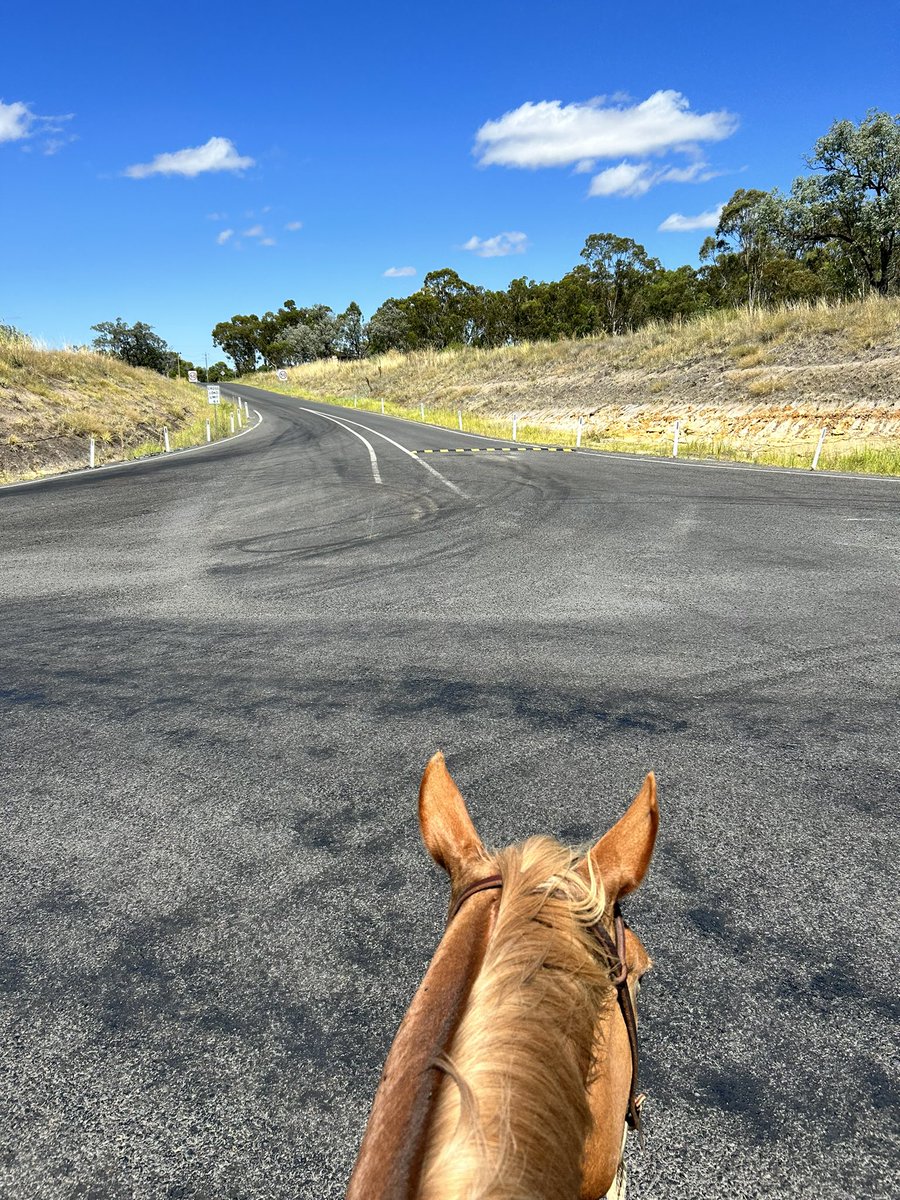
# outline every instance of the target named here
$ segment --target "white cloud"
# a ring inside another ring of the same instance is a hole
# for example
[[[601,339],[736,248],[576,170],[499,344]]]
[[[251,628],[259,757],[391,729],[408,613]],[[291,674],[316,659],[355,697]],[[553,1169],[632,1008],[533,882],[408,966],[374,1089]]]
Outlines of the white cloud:
[[[618,195],[628,197],[642,196],[653,187],[666,182],[686,183],[691,182],[704,182],[717,176],[719,172],[711,169],[708,163],[699,159],[683,167],[668,165],[657,167],[646,161],[637,163],[625,161],[606,169],[592,178],[588,195],[593,196],[607,196]]]
[[[708,229],[715,229],[718,224],[724,205],[721,204],[714,209],[691,216],[686,216],[679,213],[671,213],[658,227],[658,231],[669,232],[687,232]]]
[[[303,221],[292,221],[285,224],[285,229],[289,231],[296,231],[300,230],[303,226]]]
[[[416,268],[408,265],[403,267],[392,267],[383,272],[383,277],[392,278],[410,277],[416,275]]]
[[[0,101],[0,142],[24,139],[30,136],[33,124],[37,118],[30,110],[29,106],[22,102],[14,102],[10,104],[6,104]]]
[[[654,183],[649,163],[631,163],[624,161],[616,166],[602,171],[592,179],[588,195],[593,196],[608,196],[612,195],[637,196],[645,194]]]
[[[499,165],[523,168],[536,168],[579,164],[581,170],[589,160],[658,153],[725,139],[737,129],[737,116],[724,110],[702,113],[691,112],[688,99],[675,90],[660,90],[638,104],[600,97],[587,102],[564,105],[559,101],[528,102],[496,120],[488,121],[477,131],[474,151],[481,165]]]
[[[230,228],[221,231],[217,236],[217,245],[224,245],[229,239],[233,237],[235,231]]]
[[[463,245],[462,249],[473,252],[479,256],[485,258],[500,257],[524,252],[527,248],[528,242],[527,236],[522,232],[512,231],[501,233],[490,238],[482,240],[474,235]]]
[[[129,177],[139,179],[157,174],[193,177],[205,172],[238,171],[254,166],[253,158],[240,156],[230,138],[212,137],[203,146],[160,154],[149,163],[131,165],[123,173]]]
[[[271,237],[263,237],[259,243],[262,246],[272,246],[276,245],[276,240]]]
[[[29,105],[21,101],[8,104],[0,101],[0,143],[7,141],[24,141],[41,137],[45,138],[40,148],[42,153],[49,156],[56,154],[62,147],[76,139],[75,135],[67,134],[64,126],[67,121],[71,120],[74,114],[68,114],[56,116],[43,116],[33,113]],[[31,151],[31,144],[20,147],[25,151]]]
[[[227,214],[218,212],[215,212],[207,214],[207,219],[213,221],[222,221],[227,220]]]
[[[243,236],[246,237],[262,237],[265,231],[263,225],[257,224],[244,231]]]

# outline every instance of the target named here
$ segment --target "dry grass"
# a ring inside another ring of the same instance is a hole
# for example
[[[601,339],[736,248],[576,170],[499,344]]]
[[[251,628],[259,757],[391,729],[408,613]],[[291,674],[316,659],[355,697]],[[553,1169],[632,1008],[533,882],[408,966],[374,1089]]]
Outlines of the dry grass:
[[[129,457],[150,447],[160,449],[163,426],[169,427],[172,445],[199,443],[205,437],[206,397],[203,391],[181,381],[170,380],[150,371],[131,368],[104,355],[81,349],[48,350],[24,338],[0,336],[0,481],[7,482],[87,465],[90,436],[96,439],[96,463]]]
[[[819,465],[897,471],[892,465],[900,455],[900,299],[872,298],[843,306],[807,305],[762,311],[724,310],[669,324],[655,323],[624,337],[524,344],[488,350],[466,348],[387,355],[357,362],[322,361],[291,369],[284,385],[272,375],[254,376],[253,382],[273,390],[378,408],[415,420],[423,403],[427,422],[456,428],[460,411],[467,431],[509,438],[513,413],[519,415],[519,439],[572,445],[580,417],[585,445],[670,454],[675,419],[682,421],[682,453],[788,465],[808,465],[821,428],[826,426],[847,450],[830,449]]]

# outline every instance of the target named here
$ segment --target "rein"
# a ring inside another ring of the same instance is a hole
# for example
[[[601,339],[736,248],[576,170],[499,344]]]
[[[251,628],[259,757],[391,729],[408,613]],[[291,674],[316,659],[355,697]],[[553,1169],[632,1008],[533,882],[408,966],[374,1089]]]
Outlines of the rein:
[[[628,1126],[643,1136],[640,1110],[645,1096],[637,1092],[638,1082],[638,1054],[637,1025],[634,1005],[628,983],[628,970],[626,960],[625,931],[627,927],[617,901],[613,908],[613,922],[615,941],[600,922],[589,927],[589,931],[602,946],[610,961],[611,971],[611,981],[617,992],[617,1000],[627,1031],[630,1048],[632,1068],[626,1121]],[[476,881],[463,890],[451,908],[448,918],[448,926],[470,896],[486,890],[502,889],[503,881],[501,875],[492,875]]]

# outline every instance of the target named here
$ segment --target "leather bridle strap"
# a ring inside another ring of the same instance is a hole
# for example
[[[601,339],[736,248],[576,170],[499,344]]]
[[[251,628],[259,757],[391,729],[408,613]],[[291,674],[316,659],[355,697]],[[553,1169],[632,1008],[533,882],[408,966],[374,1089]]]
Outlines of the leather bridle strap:
[[[502,888],[503,884],[502,876],[498,874],[486,877],[471,884],[462,891],[453,904],[448,915],[448,924],[456,915],[467,899],[481,891]]]
[[[590,928],[607,952],[614,972],[611,979],[617,991],[617,999],[629,1040],[632,1068],[626,1119],[630,1128],[642,1135],[640,1108],[645,1096],[638,1093],[638,1049],[636,1016],[633,1001],[628,983],[628,973],[626,959],[625,932],[626,926],[617,902],[613,910],[615,942],[600,922]]]

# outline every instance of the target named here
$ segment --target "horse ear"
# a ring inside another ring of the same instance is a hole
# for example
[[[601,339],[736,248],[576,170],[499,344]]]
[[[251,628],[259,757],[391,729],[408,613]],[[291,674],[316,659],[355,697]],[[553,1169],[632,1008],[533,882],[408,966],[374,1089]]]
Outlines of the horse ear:
[[[419,793],[419,821],[424,844],[434,860],[447,871],[453,882],[469,863],[486,858],[486,852],[469,814],[462,796],[447,769],[442,752],[438,752],[430,760],[425,769]]]
[[[603,881],[609,901],[614,902],[636,889],[647,871],[653,851],[659,823],[655,776],[652,772],[646,776],[642,788],[623,816],[596,844],[588,854],[595,871]]]

